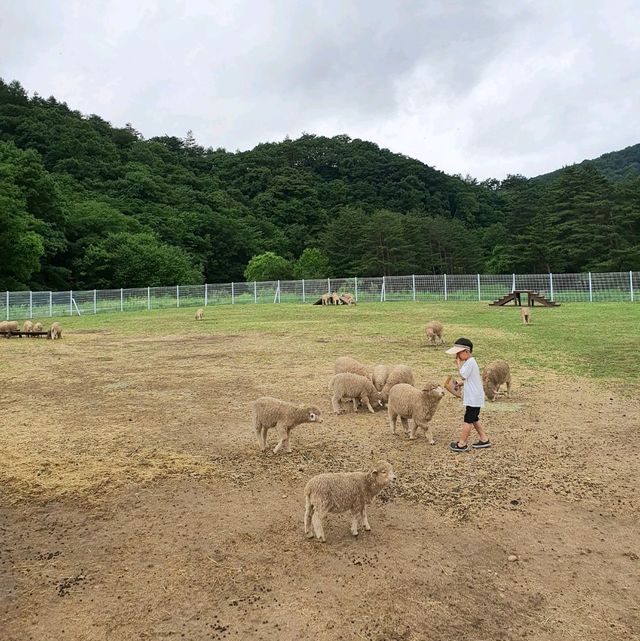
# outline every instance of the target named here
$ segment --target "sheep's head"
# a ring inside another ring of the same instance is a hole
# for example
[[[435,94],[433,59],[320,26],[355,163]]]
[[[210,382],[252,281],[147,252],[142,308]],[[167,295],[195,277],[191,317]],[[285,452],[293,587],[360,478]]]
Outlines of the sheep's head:
[[[370,401],[374,407],[384,407],[385,404],[382,393],[376,390],[371,396]]]
[[[316,406],[306,407],[308,414],[307,422],[315,422],[320,423],[322,422],[322,418],[320,410]]]
[[[445,388],[434,382],[430,382],[423,385],[422,391],[424,392],[431,398],[439,400],[444,396],[445,392]]]
[[[370,472],[370,475],[376,484],[381,487],[385,487],[394,482],[397,478],[390,463],[386,461],[381,460],[376,462]]]

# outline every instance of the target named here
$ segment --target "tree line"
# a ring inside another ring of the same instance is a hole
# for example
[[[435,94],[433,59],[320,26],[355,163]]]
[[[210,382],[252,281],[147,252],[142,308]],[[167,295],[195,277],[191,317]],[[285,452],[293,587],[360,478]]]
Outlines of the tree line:
[[[631,164],[624,176],[607,177],[590,162],[566,168],[547,178],[529,179],[519,176],[479,182],[469,177],[450,176],[418,161],[348,136],[322,137],[307,134],[297,139],[259,145],[247,152],[199,147],[192,134],[146,138],[131,125],[115,127],[96,115],[84,115],[51,97],[30,96],[18,82],[0,84],[0,289],[54,290],[149,286],[270,279],[484,272],[489,273],[640,269],[640,177]]]

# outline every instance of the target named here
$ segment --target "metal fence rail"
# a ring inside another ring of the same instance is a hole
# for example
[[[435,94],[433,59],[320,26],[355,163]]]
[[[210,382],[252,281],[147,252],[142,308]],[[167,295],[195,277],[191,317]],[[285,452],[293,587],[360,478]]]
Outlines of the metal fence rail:
[[[604,273],[476,275],[426,275],[286,281],[249,282],[163,287],[56,292],[6,292],[0,295],[0,319],[12,320],[156,309],[179,307],[196,307],[224,304],[295,303],[309,303],[317,301],[326,292],[351,292],[357,302],[414,301],[423,302],[446,301],[492,301],[516,289],[536,291],[549,299],[561,302],[640,301],[640,272]]]

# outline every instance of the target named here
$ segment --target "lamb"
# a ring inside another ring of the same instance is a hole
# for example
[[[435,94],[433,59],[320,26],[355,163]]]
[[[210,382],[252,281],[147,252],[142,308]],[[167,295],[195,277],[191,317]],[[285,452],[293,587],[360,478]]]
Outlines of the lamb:
[[[441,322],[433,320],[429,322],[425,327],[425,331],[427,340],[427,344],[435,346],[444,342],[443,337],[443,330],[444,328]]]
[[[336,358],[334,365],[334,373],[352,373],[369,378],[369,373],[366,367],[360,362],[353,358],[346,356]]]
[[[372,377],[372,381],[375,387],[378,391],[382,391],[383,388],[388,378],[389,374],[389,369],[385,364],[380,363],[374,367]]]
[[[272,452],[277,453],[284,447],[286,453],[291,453],[290,438],[290,431],[298,425],[305,423],[322,423],[321,411],[316,406],[297,405],[271,397],[262,397],[253,402],[254,424],[255,431],[261,450],[266,451],[268,430],[273,427],[277,428],[280,439]]]
[[[204,318],[204,310],[201,308],[200,308],[196,311],[195,316],[195,320],[203,320]]]
[[[495,401],[498,394],[499,389],[502,384],[506,384],[507,390],[506,395],[509,397],[511,385],[511,378],[509,365],[504,360],[498,360],[491,363],[485,367],[482,373],[483,388],[487,399],[491,401]]]
[[[29,320],[27,320],[23,323],[22,332],[25,333],[31,334],[33,332],[34,328],[33,322]]]
[[[529,307],[523,307],[525,306],[521,307],[521,317],[523,324],[527,325],[531,323],[531,311]]]
[[[416,430],[423,429],[431,445],[435,444],[430,422],[434,415],[442,398],[445,394],[445,389],[437,383],[432,382],[424,385],[421,390],[404,383],[397,384],[390,390],[388,405],[388,413],[392,434],[396,433],[397,418],[400,417],[405,431],[409,433],[409,439],[415,439]],[[408,419],[413,419],[413,423],[409,426]]]
[[[386,461],[377,461],[368,472],[334,473],[319,474],[310,479],[304,489],[305,501],[304,531],[308,539],[315,537],[322,542],[326,541],[322,520],[329,513],[341,513],[349,511],[352,515],[351,532],[353,536],[358,536],[358,519],[366,530],[371,531],[367,515],[367,506],[378,493],[397,479],[390,463]]]
[[[369,379],[363,376],[354,373],[344,372],[333,376],[330,383],[330,388],[333,393],[331,403],[336,414],[343,413],[339,403],[343,399],[352,399],[353,402],[354,412],[357,412],[358,400],[368,407],[369,412],[374,412],[371,402],[379,406],[383,405],[380,394],[375,388]]]
[[[33,332],[41,332],[43,331],[43,327],[41,323],[39,322],[38,322],[34,324],[33,328]]]
[[[62,332],[60,324],[58,322],[54,322],[51,327],[48,331],[48,336],[51,340],[62,339]]]
[[[393,386],[400,383],[406,383],[410,385],[415,385],[415,380],[411,368],[405,365],[396,365],[391,371],[381,392],[383,402],[387,404],[390,390]]]

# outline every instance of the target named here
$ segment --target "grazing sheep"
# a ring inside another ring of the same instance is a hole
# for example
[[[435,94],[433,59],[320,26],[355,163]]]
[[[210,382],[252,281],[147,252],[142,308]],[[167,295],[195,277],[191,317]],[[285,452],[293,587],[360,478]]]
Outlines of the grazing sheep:
[[[48,331],[48,336],[51,340],[62,339],[62,332],[60,324],[58,322],[54,322],[51,327]]]
[[[489,401],[495,401],[498,394],[499,389],[502,384],[506,384],[507,391],[505,395],[510,396],[511,378],[509,365],[504,360],[499,360],[491,363],[485,367],[482,373],[482,378],[485,395]]]
[[[0,331],[6,332],[6,337],[9,338],[11,337],[11,332],[17,332],[19,330],[17,321],[4,321],[0,323]]]
[[[462,390],[464,383],[457,380],[452,376],[448,375],[444,383],[443,387],[453,395],[458,398],[462,399]]]
[[[360,375],[348,372],[343,372],[333,376],[330,383],[330,388],[333,393],[332,398],[332,406],[336,414],[343,413],[339,403],[343,399],[352,399],[353,402],[354,412],[357,412],[357,401],[359,400],[367,407],[370,412],[375,413],[371,403],[372,402],[378,406],[383,406],[380,394],[375,388],[368,378]]]
[[[331,294],[331,298],[332,304],[337,305],[343,304],[340,295],[335,292]]]
[[[329,513],[341,513],[350,511],[352,516],[351,531],[354,537],[358,535],[358,520],[360,519],[365,530],[371,530],[367,516],[367,506],[378,493],[397,479],[390,463],[385,461],[377,461],[368,472],[334,473],[326,473],[315,476],[308,481],[304,489],[305,501],[304,532],[309,539],[315,537],[322,542],[326,541],[323,528],[323,518]]]
[[[283,447],[287,453],[291,453],[290,440],[290,432],[296,426],[305,423],[322,422],[321,412],[316,406],[297,405],[271,397],[262,397],[253,402],[254,426],[257,438],[262,451],[266,451],[267,443],[267,431],[273,427],[277,428],[280,439],[273,452],[278,453]]]
[[[382,391],[383,388],[388,378],[389,374],[389,367],[381,363],[374,366],[372,377],[372,381],[375,387],[378,391]]]
[[[31,334],[34,330],[34,326],[32,321],[31,320],[27,320],[23,323],[22,332],[25,333]]]
[[[347,292],[348,293],[343,293],[340,297],[343,303],[348,305],[349,306],[350,306],[356,303],[352,294]]]
[[[525,306],[521,307],[521,317],[523,324],[527,325],[531,323],[531,311],[529,307],[523,307]]]
[[[396,365],[390,372],[386,382],[381,393],[382,399],[386,404],[388,401],[389,393],[393,386],[400,383],[406,383],[410,385],[415,385],[415,380],[411,368],[405,365]]]
[[[353,358],[346,356],[338,357],[334,363],[334,373],[353,373],[368,378],[369,374],[367,368],[360,362]]]
[[[423,429],[431,445],[435,444],[430,422],[434,415],[445,393],[445,389],[437,383],[433,382],[424,385],[421,390],[404,383],[397,384],[390,390],[388,405],[388,413],[392,434],[396,433],[397,418],[400,417],[405,433],[409,432],[409,439],[415,439],[416,430]],[[414,419],[410,427],[408,419]]]
[[[41,323],[39,322],[38,322],[34,324],[33,329],[34,332],[41,332],[43,331],[43,327]]]
[[[6,321],[0,321],[0,332],[4,332],[8,331],[7,326],[8,326],[8,322]]]
[[[204,310],[201,308],[200,308],[196,311],[195,316],[195,320],[203,320],[204,318]]]
[[[433,320],[429,322],[425,327],[425,331],[428,345],[435,346],[444,342],[443,337],[443,332],[444,328],[441,322]]]

